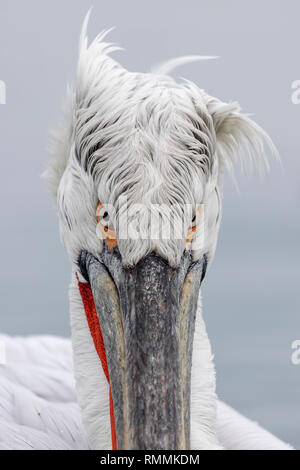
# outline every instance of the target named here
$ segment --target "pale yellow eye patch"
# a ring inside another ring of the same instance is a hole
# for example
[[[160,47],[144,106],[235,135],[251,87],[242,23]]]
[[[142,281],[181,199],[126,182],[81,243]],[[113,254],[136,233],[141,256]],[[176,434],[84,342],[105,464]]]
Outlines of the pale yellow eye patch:
[[[187,233],[186,240],[186,249],[189,249],[191,242],[199,225],[199,218],[201,213],[201,209],[200,205],[198,205],[197,210],[199,215],[198,216],[198,223],[189,228]],[[197,218],[196,219],[197,221]]]
[[[98,225],[97,223],[97,228],[99,228],[102,234],[102,237],[105,241],[107,245],[109,250],[112,251],[114,247],[116,247],[118,243],[116,233],[114,229],[110,228],[106,225],[103,224],[103,218],[101,218],[101,210],[103,207],[103,203],[99,202],[97,207],[96,214]]]
[[[106,224],[103,223],[105,217],[101,217],[101,211],[103,208],[103,204],[99,201],[96,212],[97,222],[97,229],[99,229],[102,235],[102,236],[98,238],[104,239],[110,251],[111,251],[118,245],[116,232],[113,228],[109,228]],[[199,221],[198,223],[189,228],[187,233],[186,240],[186,249],[189,249],[192,240],[199,225]],[[200,204],[197,208],[199,215],[199,217],[201,213],[201,209]]]

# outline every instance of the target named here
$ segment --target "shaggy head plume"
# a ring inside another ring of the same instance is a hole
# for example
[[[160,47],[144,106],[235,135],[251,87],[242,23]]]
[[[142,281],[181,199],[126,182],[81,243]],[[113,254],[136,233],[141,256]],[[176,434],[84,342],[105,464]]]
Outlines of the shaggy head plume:
[[[205,238],[202,248],[194,250],[194,257],[198,258],[204,252],[211,258],[215,248],[221,215],[221,179],[223,166],[232,171],[233,159],[238,159],[241,164],[254,161],[261,172],[267,163],[264,148],[264,140],[275,150],[271,140],[263,130],[247,116],[241,113],[238,103],[225,103],[210,96],[189,81],[178,83],[166,74],[176,66],[202,58],[195,55],[170,61],[149,74],[129,72],[108,55],[119,48],[103,41],[108,31],[99,34],[89,46],[86,33],[89,15],[87,15],[81,32],[76,91],[69,89],[65,111],[66,125],[53,132],[51,151],[53,157],[45,174],[60,215],[61,236],[73,263],[77,262],[79,252],[84,249],[96,255],[99,251],[99,240],[96,235],[96,209],[99,201],[113,207],[112,224],[119,230],[117,219],[124,210],[124,197],[126,199],[129,221],[138,221],[139,229],[147,234],[150,229],[149,214],[161,224],[171,217],[167,212],[155,211],[156,206],[171,207],[175,224],[180,219],[186,231],[194,215],[192,207],[202,203],[205,211]],[[131,239],[119,239],[119,249],[125,264],[132,265],[152,250],[167,258],[171,265],[176,265],[184,248],[185,240],[176,238],[171,235],[168,240],[154,239],[150,236],[138,241]],[[134,211],[130,214],[130,207],[137,204],[141,206],[138,215]]]

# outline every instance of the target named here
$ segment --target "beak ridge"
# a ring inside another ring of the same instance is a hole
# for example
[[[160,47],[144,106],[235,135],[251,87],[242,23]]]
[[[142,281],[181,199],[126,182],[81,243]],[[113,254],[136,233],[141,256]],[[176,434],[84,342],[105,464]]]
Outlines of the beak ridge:
[[[166,261],[155,254],[151,254],[142,259],[134,268],[128,269],[123,267],[119,252],[116,248],[112,253],[104,249],[100,261],[84,251],[81,255],[86,267],[103,336],[108,365],[114,408],[118,449],[142,449],[146,450],[189,449],[190,443],[190,394],[192,349],[198,296],[205,263],[201,260],[192,264],[189,252],[184,252],[179,266],[175,270]]]

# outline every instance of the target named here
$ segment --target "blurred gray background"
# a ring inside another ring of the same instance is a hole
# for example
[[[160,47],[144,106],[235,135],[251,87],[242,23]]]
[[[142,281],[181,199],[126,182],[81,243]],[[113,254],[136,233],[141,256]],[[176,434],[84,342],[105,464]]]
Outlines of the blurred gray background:
[[[299,131],[300,105],[291,104],[292,82],[299,79],[300,1],[257,0],[137,1],[95,1],[89,28],[90,39],[105,27],[118,26],[109,38],[127,49],[114,55],[122,64],[135,71],[149,71],[151,66],[168,58],[188,54],[219,55],[219,60],[188,65],[176,71],[175,76],[188,78],[211,94],[225,101],[238,100],[245,112],[254,113],[256,121],[268,131],[280,151],[284,168],[272,160],[270,173],[261,183],[256,175],[248,177],[237,174],[240,189],[239,194],[228,176],[225,182],[225,205],[223,222],[215,261],[203,287],[205,318],[215,354],[218,393],[221,398],[283,439],[300,448],[300,367],[291,363],[291,342],[300,338],[299,299],[300,254],[299,249],[299,202],[300,154]],[[64,98],[67,81],[74,82],[79,30],[83,19],[93,0],[0,0],[0,79],[5,81],[7,88],[7,105],[0,105],[1,245],[0,330],[7,333],[24,335],[40,333],[70,335],[67,294],[70,271],[68,261],[59,240],[57,217],[40,176],[47,163],[47,131],[61,119],[60,108]]]

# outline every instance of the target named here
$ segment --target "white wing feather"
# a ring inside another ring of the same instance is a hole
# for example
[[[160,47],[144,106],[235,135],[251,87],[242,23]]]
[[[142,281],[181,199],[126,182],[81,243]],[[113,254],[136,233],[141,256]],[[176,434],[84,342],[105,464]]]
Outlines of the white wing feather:
[[[45,336],[23,338],[0,335],[0,340],[5,346],[6,351],[7,363],[0,366],[0,450],[33,449],[37,450],[50,449],[89,449],[87,439],[81,420],[80,410],[76,400],[75,385],[73,375],[72,354],[71,343],[69,339]],[[234,410],[223,403],[218,402],[218,419],[217,428],[220,441],[225,448],[233,450],[247,449],[251,450],[260,449],[267,450],[271,449],[288,450],[292,448]]]

